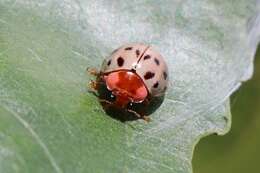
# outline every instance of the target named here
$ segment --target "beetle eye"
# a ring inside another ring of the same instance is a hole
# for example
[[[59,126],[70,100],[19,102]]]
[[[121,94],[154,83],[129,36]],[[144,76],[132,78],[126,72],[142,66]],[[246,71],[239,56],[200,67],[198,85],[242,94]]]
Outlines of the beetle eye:
[[[128,108],[130,108],[130,110],[133,106],[133,102],[129,102],[128,104]]]
[[[116,96],[111,93],[110,95],[110,99],[111,101],[115,101],[116,100]]]

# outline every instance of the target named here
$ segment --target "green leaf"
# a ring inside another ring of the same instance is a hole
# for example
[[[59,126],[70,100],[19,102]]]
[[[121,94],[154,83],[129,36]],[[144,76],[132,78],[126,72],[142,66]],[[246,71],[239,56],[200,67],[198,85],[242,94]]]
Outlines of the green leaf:
[[[146,0],[134,1],[112,0],[108,1],[84,0],[45,0],[0,0],[0,172],[18,172],[57,173],[74,172],[78,173],[93,172],[124,172],[128,173],[155,172],[161,172],[188,173],[192,172],[191,160],[194,146],[202,136],[212,133],[225,134],[229,129],[231,124],[229,106],[229,97],[239,86],[241,82],[251,78],[253,56],[258,39],[257,34],[257,20],[253,17],[256,13],[257,7],[254,0],[224,1],[212,1]],[[166,59],[169,67],[171,85],[164,101],[160,108],[151,115],[152,121],[148,124],[141,120],[123,123],[106,115],[95,96],[87,91],[87,84],[91,77],[85,71],[86,67],[100,67],[103,59],[114,49],[128,42],[141,42],[154,45]]]

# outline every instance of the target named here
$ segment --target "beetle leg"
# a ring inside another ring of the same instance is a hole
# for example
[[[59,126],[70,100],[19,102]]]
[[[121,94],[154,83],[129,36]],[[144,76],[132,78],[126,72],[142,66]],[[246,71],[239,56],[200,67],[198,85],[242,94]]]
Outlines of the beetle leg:
[[[128,112],[133,113],[136,117],[141,118],[142,116],[136,112],[130,109],[127,109]]]
[[[147,122],[150,122],[152,120],[147,116],[142,116],[142,119]]]
[[[96,81],[92,80],[90,80],[88,88],[93,89],[91,90],[97,91],[100,84],[104,84],[104,81],[100,80]]]
[[[102,107],[103,105],[105,109],[109,108],[113,103],[107,100],[103,99],[99,99],[99,100],[102,105]]]
[[[91,80],[89,83],[89,87],[87,87],[94,91],[97,91],[98,89],[98,84],[100,84],[95,81]]]
[[[113,104],[113,103],[107,100],[103,99],[99,99],[99,100],[101,103],[105,103],[110,105]]]
[[[90,74],[94,76],[99,76],[100,72],[98,70],[94,68],[87,68],[86,71]]]
[[[127,109],[128,112],[132,113],[137,117],[142,119],[147,122],[151,121],[149,120],[151,119],[147,116],[143,116],[134,111],[130,109]]]

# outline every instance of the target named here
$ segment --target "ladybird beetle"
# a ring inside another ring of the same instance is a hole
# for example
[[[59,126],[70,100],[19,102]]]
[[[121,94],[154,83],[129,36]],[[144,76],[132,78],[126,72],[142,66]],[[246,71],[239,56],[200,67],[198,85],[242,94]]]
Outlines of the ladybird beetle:
[[[88,69],[89,73],[97,77],[95,81],[90,81],[90,87],[99,92],[99,99],[102,104],[105,105],[105,109],[113,107],[114,108],[119,109],[132,114],[137,118],[141,118],[149,122],[149,118],[145,114],[145,109],[151,105],[151,102],[154,98],[163,97],[167,88],[168,82],[168,68],[162,56],[149,45],[141,44],[128,44],[114,50],[110,56],[104,60],[100,71],[93,69]],[[107,92],[101,92],[104,88]],[[139,105],[139,109],[135,108]]]

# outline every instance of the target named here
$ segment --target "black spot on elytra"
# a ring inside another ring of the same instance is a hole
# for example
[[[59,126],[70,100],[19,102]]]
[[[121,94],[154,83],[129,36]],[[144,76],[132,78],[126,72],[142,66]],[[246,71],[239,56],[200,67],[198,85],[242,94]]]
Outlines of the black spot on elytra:
[[[111,61],[110,59],[107,63],[108,67],[109,65],[110,67]]]
[[[144,58],[144,60],[150,59],[152,57],[149,55],[145,55]]]
[[[166,85],[163,90],[164,93],[167,89]]]
[[[157,81],[153,86],[154,88],[158,88],[159,84]]]
[[[140,53],[140,52],[137,48],[136,52],[136,56],[139,57]]]
[[[155,75],[155,73],[149,71],[145,73],[147,74],[144,75],[145,80],[147,80],[153,78]]]
[[[126,47],[125,50],[132,50],[132,47]]]
[[[124,63],[124,59],[121,57],[120,56],[117,60],[117,63],[119,67],[122,67]]]
[[[154,58],[155,63],[159,66],[160,65],[160,61],[156,58]]]
[[[166,72],[163,72],[164,79],[166,80],[168,76]]]

